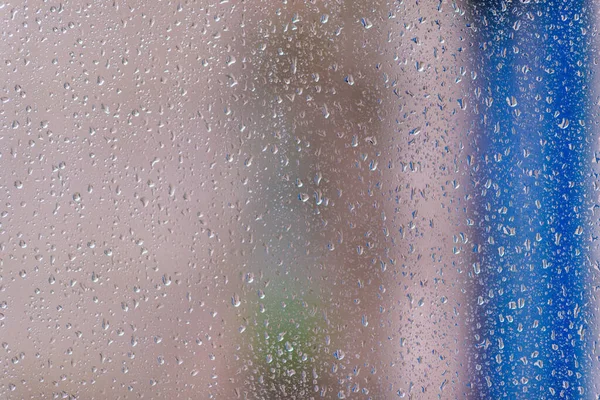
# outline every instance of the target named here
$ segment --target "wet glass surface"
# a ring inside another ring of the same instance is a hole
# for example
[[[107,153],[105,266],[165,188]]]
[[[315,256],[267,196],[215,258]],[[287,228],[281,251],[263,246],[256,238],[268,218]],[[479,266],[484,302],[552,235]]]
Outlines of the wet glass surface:
[[[598,376],[598,159],[597,4],[592,1],[437,1],[129,1],[99,2],[0,0],[0,300],[0,399],[345,399],[597,399]]]

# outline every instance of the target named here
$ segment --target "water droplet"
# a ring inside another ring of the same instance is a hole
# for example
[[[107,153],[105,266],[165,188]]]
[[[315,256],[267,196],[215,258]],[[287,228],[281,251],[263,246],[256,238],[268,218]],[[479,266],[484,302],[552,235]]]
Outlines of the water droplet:
[[[301,200],[303,202],[307,202],[310,198],[310,196],[308,194],[304,193],[300,193],[298,196],[299,200]]]
[[[567,119],[566,118],[562,118],[561,122],[558,124],[559,128],[564,129],[568,128],[569,124],[570,126],[570,121]]]
[[[361,322],[364,327],[367,327],[368,325],[368,320],[366,315],[363,315],[361,319]]]
[[[409,135],[414,136],[416,136],[420,134],[421,130],[421,129],[422,128],[418,127],[416,128],[415,128],[410,131],[409,130]]]
[[[233,55],[229,55],[228,57],[227,55],[226,64],[228,66],[230,66],[236,63],[236,59]]]
[[[241,305],[241,301],[239,295],[234,293],[231,299],[232,305],[235,307],[239,307]]]
[[[511,107],[516,107],[518,103],[516,98],[513,96],[509,96],[511,97],[507,97],[506,100],[507,104]]]

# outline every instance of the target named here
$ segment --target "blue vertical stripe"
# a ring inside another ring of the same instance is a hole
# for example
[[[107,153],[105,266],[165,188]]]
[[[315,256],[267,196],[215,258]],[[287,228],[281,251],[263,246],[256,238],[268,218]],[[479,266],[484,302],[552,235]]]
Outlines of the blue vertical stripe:
[[[586,302],[586,233],[586,191],[590,134],[585,122],[588,107],[587,42],[588,11],[585,1],[562,1],[505,3],[498,1],[490,1],[477,8],[481,58],[480,83],[477,91],[479,114],[477,149],[479,168],[474,177],[476,237],[473,272],[476,284],[473,307],[475,314],[475,349],[472,357],[475,391],[480,398],[584,398],[589,361],[585,357],[585,333],[591,312]]]

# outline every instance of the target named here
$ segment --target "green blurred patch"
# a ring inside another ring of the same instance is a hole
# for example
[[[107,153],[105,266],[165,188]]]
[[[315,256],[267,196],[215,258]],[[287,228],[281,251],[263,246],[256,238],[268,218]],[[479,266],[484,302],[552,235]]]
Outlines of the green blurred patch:
[[[254,373],[260,386],[260,391],[264,394],[284,394],[292,397],[306,395],[314,391],[315,384],[325,363],[319,361],[319,354],[325,344],[326,324],[315,303],[311,305],[306,301],[298,298],[285,298],[276,296],[267,301],[263,302],[264,312],[257,312],[253,333],[253,351],[251,356]]]

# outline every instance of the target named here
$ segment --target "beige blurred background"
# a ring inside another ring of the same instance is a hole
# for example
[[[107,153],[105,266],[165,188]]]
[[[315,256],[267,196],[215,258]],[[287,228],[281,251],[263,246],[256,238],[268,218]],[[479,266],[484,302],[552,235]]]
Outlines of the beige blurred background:
[[[469,90],[475,77],[468,68],[469,34],[461,5],[439,2],[209,2],[201,0],[176,2],[36,3],[20,1],[1,4],[3,72],[0,143],[0,216],[0,319],[1,362],[0,395],[6,398],[270,398],[456,398],[465,396],[464,352],[467,346],[463,298],[470,266],[465,255],[469,237],[465,219],[465,164],[468,148]],[[307,332],[289,341],[309,356],[297,373],[291,372],[264,333],[277,335],[296,307]]]

